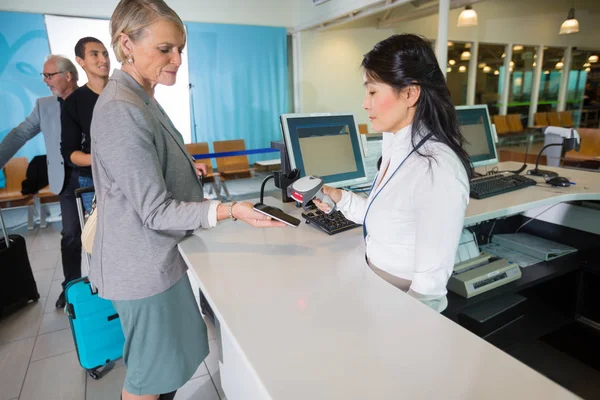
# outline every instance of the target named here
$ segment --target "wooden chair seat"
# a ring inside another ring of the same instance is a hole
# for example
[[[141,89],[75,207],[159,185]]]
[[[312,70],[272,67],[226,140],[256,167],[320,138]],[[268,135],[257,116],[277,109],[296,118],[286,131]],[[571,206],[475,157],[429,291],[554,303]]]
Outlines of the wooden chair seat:
[[[6,187],[0,190],[0,203],[31,199],[32,195],[24,195],[21,193],[22,181],[26,179],[26,174],[28,163],[28,159],[25,157],[17,157],[9,160],[4,168],[4,172],[6,179]]]

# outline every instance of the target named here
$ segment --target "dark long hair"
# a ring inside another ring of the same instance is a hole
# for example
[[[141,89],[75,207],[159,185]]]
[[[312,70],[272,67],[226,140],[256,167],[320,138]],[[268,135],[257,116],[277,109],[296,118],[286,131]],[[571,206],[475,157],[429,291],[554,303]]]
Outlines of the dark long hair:
[[[371,80],[389,85],[398,92],[411,85],[418,85],[420,89],[420,95],[416,105],[416,110],[412,124],[411,139],[414,147],[424,132],[431,132],[434,139],[447,145],[460,159],[469,177],[473,174],[469,156],[463,147],[465,140],[460,130],[457,115],[443,74],[429,42],[423,37],[412,34],[399,34],[390,37],[376,44],[372,50],[365,54],[361,65],[367,77]],[[431,156],[422,154],[419,149],[418,154],[427,157]]]

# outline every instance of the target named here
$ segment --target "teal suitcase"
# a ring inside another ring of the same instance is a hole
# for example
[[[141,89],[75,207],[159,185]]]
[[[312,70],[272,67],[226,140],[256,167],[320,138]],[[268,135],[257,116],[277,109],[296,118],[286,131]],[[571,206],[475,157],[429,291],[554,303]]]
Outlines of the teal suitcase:
[[[125,340],[119,317],[111,301],[99,297],[96,289],[86,276],[68,283],[65,289],[66,310],[69,320],[80,364],[93,379],[99,379],[114,366],[114,361],[122,357]],[[93,191],[93,188],[82,188],[75,191],[80,221],[83,229],[84,218],[81,198],[81,194]],[[89,272],[89,254],[84,252],[84,262]]]

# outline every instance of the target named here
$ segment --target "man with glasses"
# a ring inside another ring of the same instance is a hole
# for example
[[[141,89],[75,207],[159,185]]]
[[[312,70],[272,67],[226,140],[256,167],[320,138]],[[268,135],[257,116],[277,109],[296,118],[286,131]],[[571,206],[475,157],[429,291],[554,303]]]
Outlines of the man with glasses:
[[[73,63],[65,57],[50,55],[44,65],[42,75],[44,81],[54,95],[37,99],[33,112],[18,126],[11,130],[0,144],[0,169],[4,167],[11,157],[28,141],[43,131],[46,148],[50,189],[54,194],[59,194],[63,226],[61,244],[61,251],[64,277],[63,288],[72,280],[81,277],[81,234],[74,192],[79,186],[78,177],[71,168],[65,165],[60,151],[61,131],[61,117],[62,103],[77,87],[78,73]],[[61,308],[65,306],[64,294],[61,294],[56,302],[56,307]]]

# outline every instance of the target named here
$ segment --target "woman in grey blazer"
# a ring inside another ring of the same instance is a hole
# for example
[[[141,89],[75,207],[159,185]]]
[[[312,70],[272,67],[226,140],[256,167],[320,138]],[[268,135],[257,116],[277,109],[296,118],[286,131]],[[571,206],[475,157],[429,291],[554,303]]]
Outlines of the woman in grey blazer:
[[[186,274],[187,266],[177,250],[177,244],[195,229],[213,227],[222,219],[238,219],[257,227],[284,226],[254,211],[251,204],[246,202],[228,204],[204,200],[197,168],[187,152],[181,136],[153,96],[156,84],[173,85],[181,62],[181,52],[185,44],[185,28],[178,15],[161,0],[121,0],[111,18],[112,45],[123,68],[114,72],[96,104],[92,124],[92,165],[96,189],[98,218],[90,276],[91,281],[97,286],[101,297],[112,300],[120,317],[125,336],[124,360],[127,370],[123,393],[123,399],[172,399],[177,389],[187,382],[208,353],[206,328],[200,314]]]

